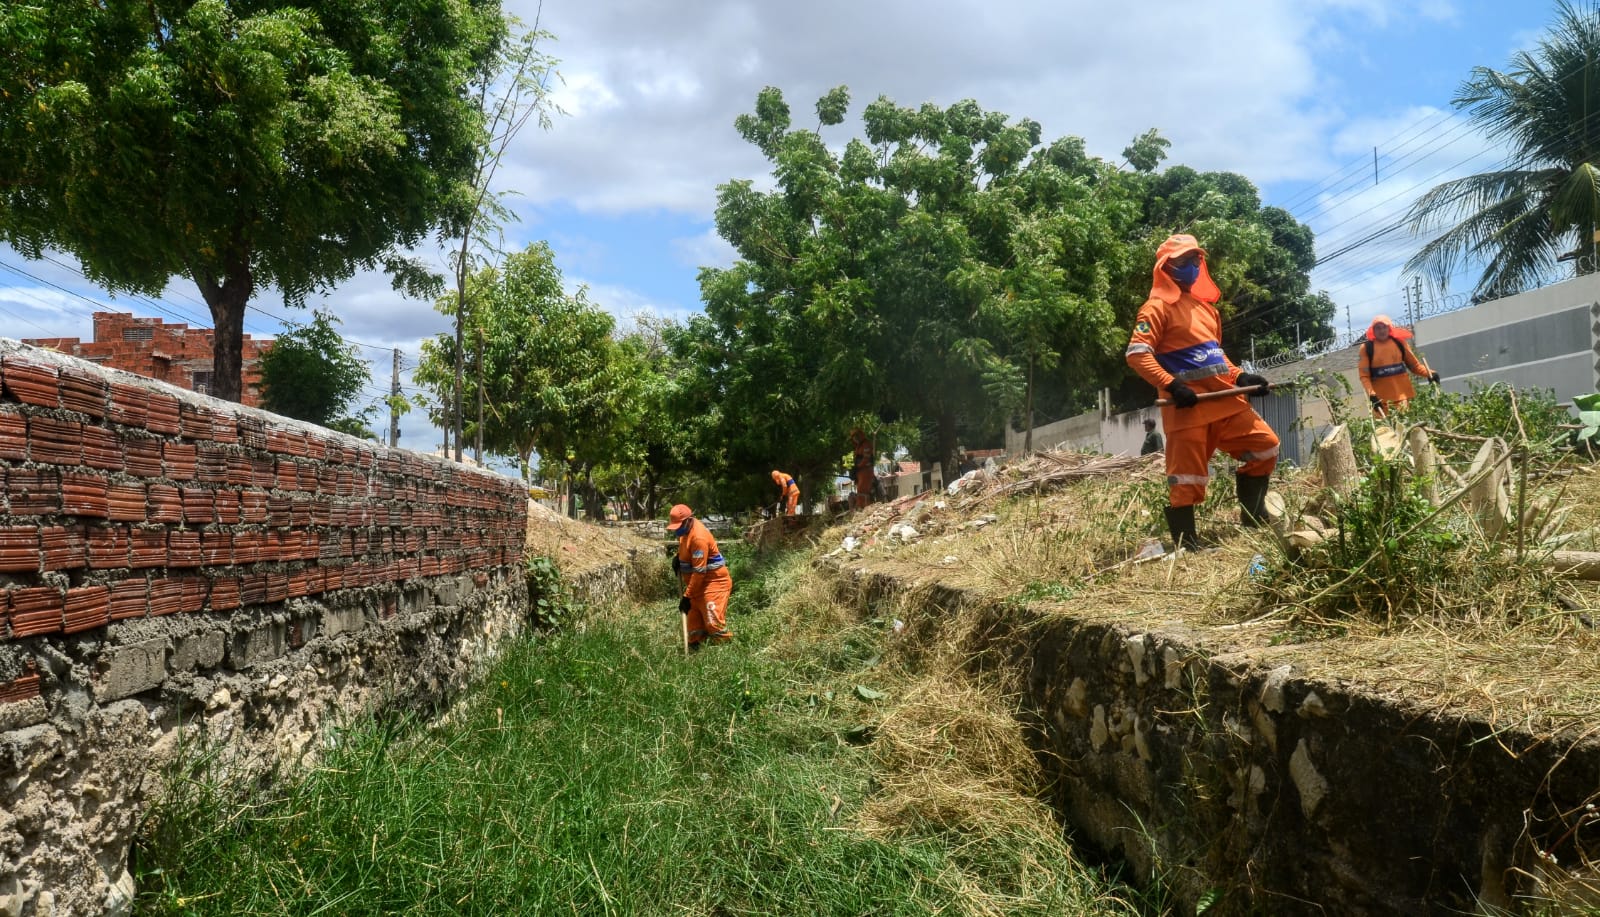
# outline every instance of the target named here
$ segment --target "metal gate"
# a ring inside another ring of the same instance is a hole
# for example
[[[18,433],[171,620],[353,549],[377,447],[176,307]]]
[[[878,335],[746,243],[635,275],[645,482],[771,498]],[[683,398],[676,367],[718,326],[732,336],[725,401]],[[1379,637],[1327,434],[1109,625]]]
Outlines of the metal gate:
[[[1291,390],[1273,392],[1262,398],[1250,398],[1251,404],[1277,435],[1280,441],[1280,462],[1288,462],[1298,466],[1303,464],[1303,439],[1308,433],[1301,428],[1298,399],[1295,393]]]

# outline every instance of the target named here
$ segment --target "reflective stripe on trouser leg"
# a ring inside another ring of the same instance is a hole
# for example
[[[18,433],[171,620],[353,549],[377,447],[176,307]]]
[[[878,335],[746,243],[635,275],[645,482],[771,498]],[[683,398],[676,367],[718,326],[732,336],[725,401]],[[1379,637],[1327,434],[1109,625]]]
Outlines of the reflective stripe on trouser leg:
[[[1170,431],[1167,436],[1165,455],[1170,505],[1177,507],[1198,505],[1204,501],[1208,479],[1208,463],[1211,452],[1206,432],[1214,424]]]
[[[1215,448],[1227,453],[1242,463],[1237,473],[1259,477],[1269,476],[1277,464],[1280,444],[1278,438],[1267,423],[1253,411],[1245,411],[1231,415],[1213,426],[1217,427]]]
[[[732,584],[730,577],[722,576],[714,579],[708,583],[702,595],[691,599],[692,608],[701,612],[704,632],[712,636],[720,636],[728,633],[726,623],[727,603],[731,594]]]

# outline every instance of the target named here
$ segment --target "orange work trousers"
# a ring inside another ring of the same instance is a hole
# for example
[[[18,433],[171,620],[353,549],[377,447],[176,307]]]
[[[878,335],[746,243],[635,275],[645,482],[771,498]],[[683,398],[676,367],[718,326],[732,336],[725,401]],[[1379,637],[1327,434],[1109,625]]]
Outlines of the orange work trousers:
[[[715,640],[728,638],[732,636],[726,625],[727,603],[731,595],[732,585],[731,577],[725,567],[707,574],[705,588],[697,594],[693,589],[689,593],[691,605],[688,615],[689,643],[697,644],[708,638]]]
[[[875,471],[869,468],[857,472],[855,476],[855,492],[852,496],[852,506],[856,508],[864,508],[871,503],[873,490],[875,482]]]
[[[796,514],[796,508],[800,495],[799,488],[788,488],[784,494],[785,504],[785,515],[792,516]]]
[[[1171,506],[1177,507],[1198,505],[1205,499],[1210,457],[1220,449],[1241,462],[1240,473],[1253,476],[1268,476],[1276,466],[1279,452],[1279,440],[1267,423],[1252,410],[1243,410],[1204,425],[1168,431],[1165,454]]]

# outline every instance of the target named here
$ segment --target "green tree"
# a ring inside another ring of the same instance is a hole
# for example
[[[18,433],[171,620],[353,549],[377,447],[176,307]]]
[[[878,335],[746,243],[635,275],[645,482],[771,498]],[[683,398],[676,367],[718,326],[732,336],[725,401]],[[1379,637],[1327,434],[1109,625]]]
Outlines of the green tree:
[[[1105,300],[1108,284],[1098,260],[1120,243],[1115,218],[1091,177],[1111,170],[1098,160],[1072,160],[1073,143],[1041,148],[1038,124],[985,111],[972,101],[907,109],[881,97],[863,110],[864,135],[835,152],[822,140],[821,129],[842,123],[849,101],[842,86],[818,101],[818,129],[793,129],[781,92],[769,87],[735,126],[771,160],[777,189],[759,193],[750,182],[732,182],[720,188],[717,229],[741,254],[732,269],[701,271],[707,317],[693,337],[696,361],[711,374],[703,394],[722,403],[729,474],[751,478],[771,467],[831,480],[845,436],[863,414],[917,423],[916,455],[952,468],[957,440],[996,416],[995,402],[1026,401],[1031,369],[1076,365],[1080,346],[1102,346],[1114,313]]]
[[[1507,71],[1476,67],[1452,100],[1493,140],[1508,145],[1512,156],[1506,167],[1441,183],[1416,200],[1405,219],[1418,235],[1444,230],[1406,262],[1406,270],[1424,272],[1445,288],[1451,276],[1470,263],[1483,262],[1473,293],[1484,298],[1518,292],[1550,275],[1562,259],[1575,258],[1579,274],[1595,271],[1595,233],[1600,227],[1600,41],[1600,9],[1590,5],[1558,0],[1554,25],[1533,50],[1516,52]]]
[[[264,409],[366,438],[377,438],[369,428],[372,408],[353,414],[349,411],[364,386],[372,382],[370,370],[353,345],[347,344],[337,332],[339,320],[329,312],[316,310],[310,324],[296,325],[277,337],[261,359],[262,387],[262,405]]]
[[[291,305],[361,269],[384,267],[409,294],[436,288],[437,278],[399,254],[459,211],[485,128],[469,87],[487,77],[507,29],[497,0],[262,0],[246,4],[215,0],[164,0],[149,3],[56,0],[0,6],[0,217],[0,236],[30,258],[54,247],[78,256],[88,277],[110,289],[158,294],[175,275],[196,283],[215,322],[215,394],[239,399],[243,312],[258,288],[275,286]]]
[[[537,450],[546,471],[575,463],[593,465],[607,438],[612,436],[633,384],[618,356],[612,317],[588,301],[584,289],[568,295],[550,247],[541,241],[507,257],[500,268],[483,268],[471,275],[468,284],[469,334],[475,339],[481,330],[483,346],[477,355],[484,383],[485,417],[481,434],[487,452],[518,459],[525,480],[531,476],[531,458]],[[431,420],[443,427],[451,421],[456,360],[452,334],[424,341],[416,381],[431,394]],[[435,309],[452,318],[458,303],[454,294],[439,299]],[[466,427],[467,436],[479,435],[474,423]]]

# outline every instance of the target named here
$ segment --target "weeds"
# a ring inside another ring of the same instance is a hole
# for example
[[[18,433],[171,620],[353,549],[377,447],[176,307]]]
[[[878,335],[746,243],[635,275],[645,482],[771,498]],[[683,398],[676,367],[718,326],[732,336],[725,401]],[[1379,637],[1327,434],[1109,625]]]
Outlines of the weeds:
[[[531,614],[535,626],[546,629],[556,628],[570,620],[575,609],[573,599],[560,570],[551,558],[543,556],[527,557],[525,575],[529,594]]]
[[[897,831],[862,815],[885,803],[897,773],[883,767],[873,744],[853,745],[846,737],[898,735],[860,727],[898,709],[905,692],[877,678],[890,627],[857,622],[799,556],[767,555],[758,567],[738,545],[728,545],[737,587],[729,610],[737,641],[686,659],[677,650],[677,614],[669,601],[584,617],[582,628],[562,628],[510,647],[475,691],[442,723],[364,720],[349,726],[312,771],[269,790],[228,781],[195,760],[174,779],[140,842],[141,911],[153,914],[593,913],[598,914],[983,914],[1112,913],[1104,886],[1060,845],[1058,827],[1030,801],[989,798],[993,806],[1029,812],[1039,827],[1020,834],[1003,827],[992,807],[982,836],[961,834],[981,813],[941,825],[935,811]],[[865,700],[847,686],[877,684],[883,699]],[[1004,725],[1002,708],[981,714],[991,731]]]

